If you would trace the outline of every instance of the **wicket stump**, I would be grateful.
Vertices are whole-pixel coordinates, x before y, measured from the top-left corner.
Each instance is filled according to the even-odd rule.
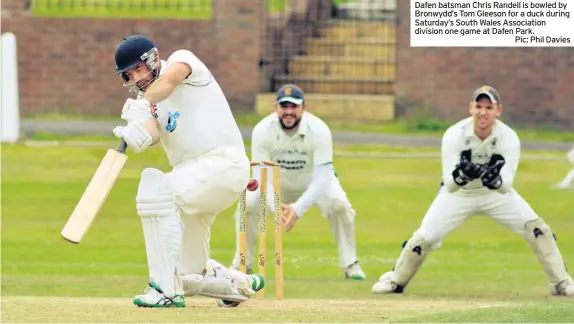
[[[268,191],[267,183],[268,181],[268,169],[272,167],[273,173],[273,181],[274,231],[274,247],[275,251],[274,256],[275,260],[275,282],[276,294],[275,298],[279,300],[283,299],[283,267],[282,236],[281,205],[280,182],[280,168],[278,164],[270,161],[260,161],[258,162],[251,162],[251,166],[260,166],[260,179],[259,188],[260,192],[259,207],[259,223],[258,227],[259,237],[259,251],[257,260],[258,266],[258,272],[265,277],[266,268],[267,240],[266,236],[267,232],[266,223]],[[240,242],[240,269],[243,273],[247,273],[247,221],[247,212],[246,189],[241,193],[239,202],[240,220],[239,230]],[[259,297],[264,297],[264,288],[258,292]]]

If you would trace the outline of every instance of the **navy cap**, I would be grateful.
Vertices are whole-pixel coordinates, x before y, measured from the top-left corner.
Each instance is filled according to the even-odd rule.
[[[279,89],[276,96],[276,102],[279,103],[286,102],[290,102],[296,105],[301,105],[304,101],[304,95],[302,90],[298,87],[293,84],[286,84]]]
[[[491,86],[485,85],[474,91],[472,98],[472,102],[476,102],[480,96],[487,96],[493,104],[499,104],[501,103],[500,96],[497,90]]]

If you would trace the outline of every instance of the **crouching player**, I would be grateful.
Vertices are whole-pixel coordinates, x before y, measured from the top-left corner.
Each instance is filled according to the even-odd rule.
[[[332,137],[329,127],[319,118],[305,111],[306,107],[303,91],[295,85],[286,84],[277,92],[275,112],[265,118],[256,125],[252,134],[252,161],[270,160],[281,166],[282,217],[286,231],[290,231],[296,223],[311,206],[316,205],[329,221],[339,250],[339,265],[343,269],[345,278],[359,280],[365,279],[365,275],[358,263],[355,241],[355,212],[339,182],[333,167],[333,152]],[[247,266],[249,270],[253,264],[254,250],[256,244],[258,217],[247,217]],[[258,215],[259,191],[255,191],[247,193],[247,215]],[[237,269],[240,263],[239,252],[239,208],[235,213],[237,225],[237,250],[232,266]],[[254,176],[258,181],[260,173],[258,167],[254,167]],[[271,183],[260,185],[268,185],[268,192],[273,192]],[[269,199],[269,210],[273,210],[273,202]]]
[[[200,295],[228,301],[224,305],[234,305],[247,300],[264,286],[263,278],[257,275],[247,275],[235,270],[228,269],[210,258],[210,231],[217,214],[231,206],[249,182],[250,168],[242,137],[223,92],[208,68],[189,50],[177,50],[166,61],[160,60],[158,51],[153,42],[146,37],[137,35],[126,37],[118,46],[115,53],[116,73],[123,78],[124,86],[138,94],[138,100],[128,99],[124,105],[121,117],[128,125],[116,127],[113,131],[116,136],[123,139],[132,150],[138,153],[159,142],[173,168],[168,174],[154,168],[147,168],[142,171],[136,198],[136,208],[142,222],[149,272],[149,285],[142,294],[132,299],[135,305],[143,307],[185,307],[184,296]]]
[[[502,111],[499,93],[491,86],[484,86],[474,92],[469,110],[472,117],[463,120],[452,126],[445,132],[442,142],[442,173],[443,181],[439,192],[425,215],[419,228],[406,243],[392,271],[383,274],[372,288],[373,293],[401,293],[408,284],[431,251],[438,248],[449,233],[459,227],[470,217],[477,214],[485,215],[510,230],[524,237],[532,249],[548,278],[551,295],[574,296],[574,283],[567,270],[550,227],[535,212],[513,187],[520,156],[520,142],[516,133],[508,126],[497,119]]]

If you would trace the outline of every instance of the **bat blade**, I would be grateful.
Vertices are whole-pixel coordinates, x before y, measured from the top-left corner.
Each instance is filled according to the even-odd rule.
[[[61,233],[62,238],[71,243],[78,244],[91,226],[93,221],[103,205],[128,158],[125,152],[125,142],[116,149],[109,149],[92,178],[75,208],[64,227]]]

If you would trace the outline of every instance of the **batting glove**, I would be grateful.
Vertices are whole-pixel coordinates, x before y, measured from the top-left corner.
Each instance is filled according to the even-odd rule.
[[[122,109],[121,119],[126,120],[128,123],[138,121],[145,123],[153,117],[149,101],[145,99],[133,99],[129,98],[126,101]]]
[[[147,130],[144,123],[137,121],[128,123],[126,126],[119,126],[114,128],[113,132],[115,136],[119,138],[123,138],[127,145],[131,148],[137,153],[139,153],[145,149],[153,144],[153,140],[151,134]]]

